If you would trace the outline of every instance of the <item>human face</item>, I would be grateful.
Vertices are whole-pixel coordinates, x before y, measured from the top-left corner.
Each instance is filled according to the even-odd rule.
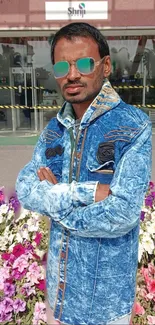
[[[100,56],[97,43],[91,38],[81,37],[76,37],[71,40],[68,40],[62,37],[56,44],[54,52],[54,59],[55,63],[62,61],[66,61],[70,63],[70,68],[68,74],[61,78],[57,79],[57,81],[60,87],[62,95],[65,100],[73,104],[83,103],[88,102],[92,102],[93,100],[99,92],[102,86],[104,78],[109,76],[110,72],[110,60],[109,56],[106,56],[103,61]],[[79,58],[83,58],[85,57],[92,57],[96,61],[101,61],[98,65],[96,65],[94,70],[92,73],[85,75],[80,73],[76,67],[75,63]]]

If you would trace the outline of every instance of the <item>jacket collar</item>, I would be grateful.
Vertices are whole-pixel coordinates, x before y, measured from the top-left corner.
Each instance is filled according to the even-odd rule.
[[[116,92],[112,87],[109,81],[106,79],[99,93],[88,108],[82,118],[81,122],[80,129],[87,127],[90,123],[92,121],[109,110],[113,109],[114,108],[119,104],[121,100],[119,96]],[[66,101],[59,112],[58,111],[57,118],[61,124],[62,123],[66,128],[68,128],[72,127],[75,123],[75,117],[73,109],[71,104],[67,102]]]

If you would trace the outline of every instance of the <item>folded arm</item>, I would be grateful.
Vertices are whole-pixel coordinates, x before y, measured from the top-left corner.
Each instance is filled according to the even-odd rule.
[[[70,184],[53,182],[53,184],[49,181],[44,178],[41,182],[37,171],[42,167],[46,167],[47,163],[45,154],[46,148],[46,142],[42,133],[36,146],[34,152],[31,162],[27,164],[19,174],[17,179],[16,186],[16,190],[18,198],[24,208],[52,217],[54,214],[58,215],[62,218],[66,216],[78,206],[85,206],[94,203],[95,201],[96,188],[99,182],[88,182],[78,183],[74,181]]]
[[[58,213],[51,217],[59,222],[64,227],[72,231],[73,234],[84,237],[104,237],[108,238],[123,236],[135,227],[139,222],[140,212],[146,190],[147,191],[151,173],[151,147],[152,131],[150,122],[144,125],[140,133],[136,138],[122,157],[116,168],[113,179],[110,186],[111,194],[104,200],[85,207],[79,207],[68,213],[69,214],[62,219]]]

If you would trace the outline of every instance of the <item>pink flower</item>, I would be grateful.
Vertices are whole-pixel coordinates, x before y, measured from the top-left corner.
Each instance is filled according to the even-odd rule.
[[[154,189],[155,185],[151,180],[149,184],[150,189]]]
[[[38,247],[40,243],[42,238],[42,234],[38,232],[37,231],[36,236],[34,240],[36,243]]]
[[[155,275],[155,268],[153,264],[151,263],[149,263],[148,266],[149,274],[151,275]]]
[[[45,311],[46,307],[44,303],[42,302],[36,302],[35,306],[35,310],[34,310],[36,314],[39,314]]]
[[[25,311],[26,307],[26,302],[20,299],[16,299],[14,302],[13,306],[14,310],[16,313]]]
[[[14,256],[18,257],[25,253],[25,249],[23,245],[19,243],[19,245],[18,243],[15,247],[14,245],[13,252]]]
[[[149,315],[147,316],[148,324],[149,325],[154,325],[155,323],[155,316],[151,316]]]
[[[151,300],[155,298],[155,295],[151,293],[148,293],[146,296],[146,300]]]
[[[4,284],[6,279],[9,279],[10,275],[10,268],[6,267],[1,267],[0,270],[0,290],[4,290]]]
[[[33,284],[38,283],[38,277],[39,279],[41,274],[40,271],[40,265],[39,267],[37,262],[33,262],[29,267],[29,272],[27,273],[27,277],[28,281],[29,281]]]
[[[141,297],[146,299],[147,295],[147,290],[143,288],[141,289],[140,289],[139,293]]]
[[[23,272],[19,272],[18,269],[14,269],[12,272],[12,277],[17,280],[19,280],[23,279],[27,272],[27,271],[25,268]]]
[[[155,279],[150,279],[147,283],[147,288],[149,292],[150,293],[155,294]]]
[[[2,259],[7,260],[9,260],[11,254],[8,253],[4,253],[1,255]]]
[[[45,280],[40,280],[38,284],[36,284],[36,286],[39,290],[44,291],[46,287],[45,282]]]
[[[40,268],[37,262],[33,262],[29,267],[29,272],[30,270],[31,274],[40,274]]]
[[[134,306],[134,311],[136,315],[144,315],[145,314],[145,310],[144,309],[139,302],[136,302]]]
[[[42,320],[44,322],[48,321],[47,320],[46,312],[46,308],[45,304],[41,302],[37,302],[35,305],[34,313],[33,324],[34,325],[38,325],[40,324],[40,320]]]
[[[33,294],[35,295],[36,293],[35,288],[30,285],[30,283],[25,283],[23,286],[21,291],[23,295],[27,296],[31,296],[29,295]]]
[[[141,273],[143,276],[146,282],[149,281],[149,273],[148,268],[146,268],[142,267],[141,269]]]
[[[13,264],[13,269],[17,268],[20,273],[22,273],[26,267],[27,269],[29,265],[29,264],[27,260],[28,259],[27,256],[21,256],[17,258]]]

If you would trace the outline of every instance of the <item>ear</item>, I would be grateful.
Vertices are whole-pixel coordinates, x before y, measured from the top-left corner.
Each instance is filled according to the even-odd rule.
[[[111,72],[111,63],[110,56],[106,56],[104,59],[103,64],[103,70],[104,78],[110,77],[109,76]]]

